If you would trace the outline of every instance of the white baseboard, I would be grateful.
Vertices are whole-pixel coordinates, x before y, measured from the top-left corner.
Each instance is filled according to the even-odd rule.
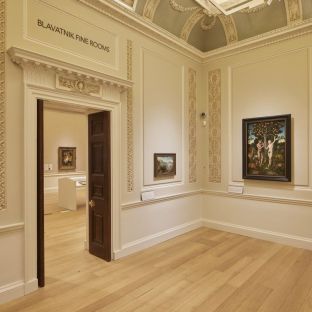
[[[24,294],[24,282],[22,281],[16,281],[18,282],[11,283],[0,287],[0,304],[2,304],[4,303],[23,296]]]
[[[1,287],[0,288],[0,304],[16,299],[34,291],[38,289],[38,280],[36,279],[32,279],[34,280],[29,281],[25,284],[24,281],[19,281],[5,285]]]
[[[223,222],[218,221],[214,220],[204,219],[202,221],[203,225],[210,228],[229,232],[259,239],[266,240],[295,247],[307,249],[312,251],[312,239],[310,238],[292,235],[286,234],[284,233],[274,232],[262,229],[243,226],[241,225]]]
[[[115,260],[129,255],[142,250],[148,248],[177,236],[188,232],[194,230],[203,226],[201,218],[194,221],[180,225],[175,227],[155,234],[147,236],[141,239],[128,243],[123,246],[121,250],[115,251],[113,252],[113,256]]]
[[[38,289],[38,279],[36,278],[34,279],[33,279],[25,283],[24,287],[25,291],[25,295],[26,294],[30,293]]]

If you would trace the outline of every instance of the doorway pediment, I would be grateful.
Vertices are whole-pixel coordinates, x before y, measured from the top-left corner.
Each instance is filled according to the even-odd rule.
[[[106,101],[120,103],[120,94],[133,86],[132,81],[116,77],[111,76],[85,68],[74,65],[36,53],[15,47],[11,47],[8,51],[9,56],[13,62],[23,67],[25,80],[29,84],[43,87],[51,89],[57,89],[81,95],[82,96],[90,96],[100,98]]]

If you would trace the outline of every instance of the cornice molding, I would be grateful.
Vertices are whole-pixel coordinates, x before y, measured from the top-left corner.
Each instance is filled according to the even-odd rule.
[[[152,23],[151,21],[137,14],[119,6],[106,0],[76,0],[115,20],[130,28],[135,30],[156,41],[163,44],[181,54],[186,56],[190,58],[194,61],[201,63],[204,56],[204,52],[198,50],[190,45],[185,41],[175,36],[169,32]]]
[[[207,63],[213,60],[213,61],[227,57],[259,48],[266,46],[271,45],[301,36],[311,34],[312,32],[312,18],[301,22],[294,23],[290,25],[251,38],[236,42],[224,47],[216,49],[212,51],[204,53],[203,63]]]
[[[108,75],[92,70],[86,68],[71,64],[70,66],[66,63],[59,60],[48,57],[37,53],[14,47],[12,47],[7,51],[13,62],[23,67],[31,65],[45,68],[49,70],[52,70],[63,75],[67,75],[71,77],[76,77],[78,81],[83,80],[87,80],[93,82],[105,84],[110,86],[117,87],[121,89],[125,89],[132,88],[133,83],[131,81],[116,77]],[[79,86],[76,87],[79,89]]]
[[[307,34],[312,33],[312,18],[304,21],[300,20],[287,26],[247,39],[240,41],[231,40],[231,44],[208,52],[203,52],[191,46],[184,40],[177,37],[135,13],[130,11],[107,0],[76,0],[115,20],[141,33],[189,58],[200,63],[206,63],[212,60],[226,57],[283,41]]]

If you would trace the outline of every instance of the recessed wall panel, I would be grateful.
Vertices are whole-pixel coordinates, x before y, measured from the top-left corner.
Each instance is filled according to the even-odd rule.
[[[308,157],[309,149],[309,102],[308,51],[306,49],[270,58],[254,63],[247,64],[232,68],[231,82],[232,88],[232,97],[230,123],[232,151],[232,181],[242,181],[242,118],[248,118],[287,114],[291,114],[292,118],[292,184],[305,186],[309,184],[309,161]]]
[[[180,65],[168,60],[157,54],[147,50],[143,50],[143,108],[144,126],[143,130],[144,140],[144,186],[181,181],[182,177],[182,137],[183,91],[183,67]],[[162,179],[154,179],[153,160],[154,153],[176,153],[176,165],[177,171],[174,177]]]

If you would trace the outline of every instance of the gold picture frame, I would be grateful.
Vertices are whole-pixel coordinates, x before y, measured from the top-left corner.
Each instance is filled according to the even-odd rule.
[[[59,171],[68,170],[75,170],[76,168],[76,147],[59,147],[58,150],[58,167]]]

